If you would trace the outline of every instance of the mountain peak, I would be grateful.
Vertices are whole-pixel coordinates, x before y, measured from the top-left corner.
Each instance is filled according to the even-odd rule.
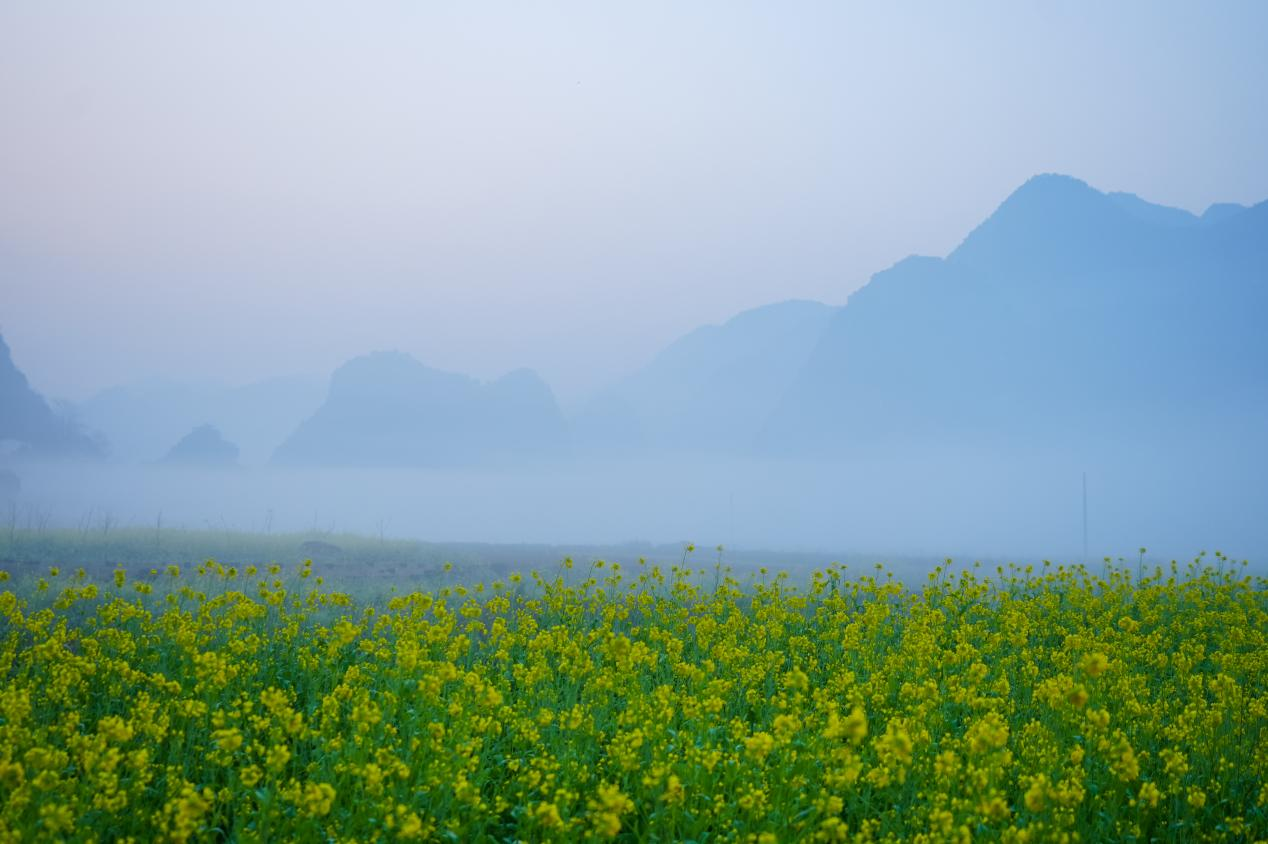
[[[1084,181],[1068,175],[1048,173],[1033,176],[1010,194],[989,218],[979,226],[979,230],[995,221],[1032,221],[1049,220],[1060,217],[1102,211],[1111,207],[1107,195],[1097,190]]]
[[[239,454],[238,447],[225,439],[218,428],[209,424],[204,424],[194,428],[172,447],[165,458],[165,462],[209,466],[228,466],[234,464]]]
[[[485,383],[465,375],[430,368],[404,352],[376,352],[351,359],[333,372],[326,401],[285,440],[273,455],[276,462],[294,464],[384,466],[453,466],[551,453],[562,444],[564,423],[548,385],[531,369],[514,370],[496,381]]]
[[[949,262],[979,269],[1013,274],[1022,266],[1041,266],[1057,274],[1093,264],[1113,266],[1139,252],[1141,239],[1161,230],[1194,224],[1198,220],[1186,211],[1154,205],[1132,194],[1107,194],[1074,177],[1058,174],[1040,174],[1028,180],[1014,192],[947,257]]]
[[[1201,217],[1201,222],[1208,225],[1218,223],[1236,216],[1248,210],[1247,206],[1235,203],[1215,203],[1209,206]]]
[[[330,380],[330,397],[348,401],[358,401],[374,404],[390,396],[397,400],[408,397],[465,395],[475,392],[480,384],[473,378],[428,367],[407,353],[393,350],[372,352],[351,359],[336,369]]]
[[[1096,197],[1105,196],[1086,182],[1071,175],[1050,172],[1038,174],[1029,178],[1009,196],[1005,202],[1021,201],[1036,198],[1077,197],[1081,196]]]
[[[74,422],[55,412],[42,395],[33,388],[24,374],[13,361],[11,352],[4,338],[0,335],[0,441],[9,440],[19,443],[39,454],[77,456],[99,456],[103,451],[103,445],[82,432]]]

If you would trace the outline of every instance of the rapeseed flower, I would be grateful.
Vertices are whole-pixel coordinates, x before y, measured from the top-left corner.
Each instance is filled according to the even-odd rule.
[[[945,566],[917,592],[879,571],[852,578],[836,565],[799,582],[762,572],[745,581],[720,564],[699,572],[685,556],[678,567],[562,564],[554,577],[512,575],[491,584],[461,582],[453,569],[441,588],[367,602],[325,586],[312,567],[166,567],[132,580],[123,568],[105,571],[103,589],[85,573],[37,572],[0,583],[0,840],[350,840],[540,840],[933,841],[1268,840],[1268,689],[1268,581],[1197,564],[1151,575],[1071,566],[1001,567],[991,576]]]

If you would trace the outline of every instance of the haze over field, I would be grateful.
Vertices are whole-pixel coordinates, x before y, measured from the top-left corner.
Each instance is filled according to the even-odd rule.
[[[371,13],[324,5],[107,8],[12,4],[0,12],[0,101],[8,128],[0,146],[0,489],[10,524],[156,523],[278,530],[345,530],[444,540],[601,544],[633,539],[845,552],[1082,556],[1082,475],[1088,475],[1089,555],[1130,553],[1144,544],[1168,559],[1219,547],[1237,556],[1268,560],[1268,161],[1267,12],[1261,4],[1068,6],[1046,11],[1007,6],[800,9],[709,3],[624,8],[383,5]]]

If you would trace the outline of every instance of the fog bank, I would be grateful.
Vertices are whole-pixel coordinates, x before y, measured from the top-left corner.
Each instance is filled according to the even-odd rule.
[[[20,464],[21,491],[0,510],[2,521],[20,527],[149,526],[256,531],[335,531],[425,540],[594,545],[640,540],[658,543],[691,541],[702,547],[767,548],[877,555],[914,555],[1078,561],[1082,556],[1082,468],[1073,454],[995,455],[981,451],[883,451],[831,462],[745,459],[659,458],[601,461],[566,460],[514,469],[293,469],[281,467],[196,468],[61,461]],[[1258,563],[1268,558],[1267,496],[1255,467],[1201,453],[1160,462],[1144,452],[1123,454],[1110,471],[1087,466],[1089,557],[1132,555],[1143,545],[1159,558],[1187,559],[1201,550],[1217,550]]]

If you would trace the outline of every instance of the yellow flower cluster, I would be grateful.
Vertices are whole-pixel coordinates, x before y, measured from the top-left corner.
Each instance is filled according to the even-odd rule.
[[[834,565],[800,585],[761,573],[742,584],[723,568],[704,576],[686,567],[563,566],[554,580],[539,576],[401,595],[373,606],[324,588],[308,564],[288,574],[276,567],[231,569],[209,561],[193,570],[113,571],[102,585],[55,569],[30,582],[0,574],[0,753],[0,841],[110,840],[493,841],[955,841],[1264,840],[1268,831],[1268,587],[1222,557],[1141,577],[1134,571],[1051,566],[952,575],[942,566],[917,590],[880,575],[851,577]]]

